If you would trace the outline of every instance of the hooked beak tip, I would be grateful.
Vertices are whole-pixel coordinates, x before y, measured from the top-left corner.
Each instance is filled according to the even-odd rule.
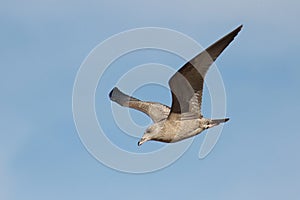
[[[146,140],[145,139],[141,139],[138,143],[138,146],[141,146]]]

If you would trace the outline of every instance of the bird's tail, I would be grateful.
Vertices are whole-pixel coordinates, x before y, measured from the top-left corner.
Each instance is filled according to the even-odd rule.
[[[223,119],[212,119],[210,123],[211,124],[215,126],[221,124],[219,123],[224,123],[228,121],[229,119],[230,118],[225,118]]]

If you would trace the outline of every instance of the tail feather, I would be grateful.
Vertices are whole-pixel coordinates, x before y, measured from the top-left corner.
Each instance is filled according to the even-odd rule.
[[[211,124],[215,125],[219,125],[218,124],[227,122],[229,119],[230,118],[226,118],[222,119],[213,119],[211,120]]]

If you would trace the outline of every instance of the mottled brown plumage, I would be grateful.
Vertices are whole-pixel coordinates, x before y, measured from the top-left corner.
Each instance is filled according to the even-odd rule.
[[[138,144],[140,145],[147,141],[151,140],[170,143],[171,142],[175,142],[194,136],[200,133],[204,130],[220,124],[229,120],[229,118],[221,119],[208,119],[203,117],[201,113],[201,109],[202,95],[205,75],[212,64],[223,51],[231,42],[241,29],[243,27],[240,26],[216,42],[204,51],[197,55],[182,67],[171,77],[169,81],[172,97],[172,104],[171,108],[160,103],[143,101],[125,94],[121,92],[118,88],[114,88],[109,95],[110,99],[123,106],[133,108],[145,113],[153,120],[154,124],[148,127]]]

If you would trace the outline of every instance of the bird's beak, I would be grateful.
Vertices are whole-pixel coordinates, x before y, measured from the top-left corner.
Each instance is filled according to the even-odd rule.
[[[139,142],[138,141],[138,146],[141,146],[144,142],[148,141],[144,138],[141,138]]]

